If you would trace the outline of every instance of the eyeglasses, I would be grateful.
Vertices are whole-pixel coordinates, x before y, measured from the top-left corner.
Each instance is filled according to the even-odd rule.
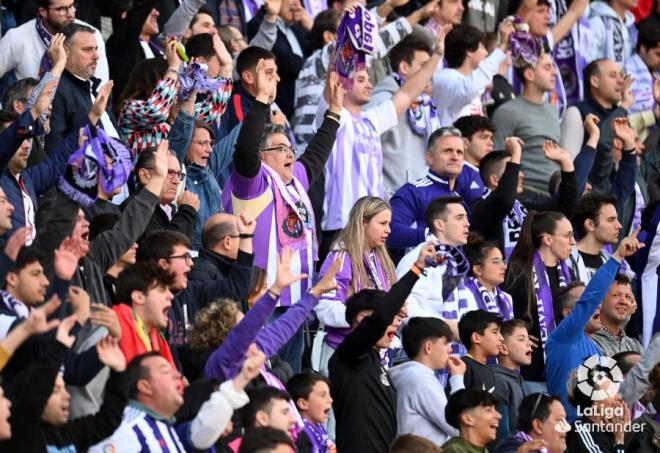
[[[177,179],[181,181],[185,178],[186,174],[180,171],[168,170],[167,175],[167,179],[172,180]]]
[[[558,236],[563,237],[567,239],[573,238],[574,236],[574,232],[572,231],[569,232],[560,234],[550,234],[553,236]]]
[[[174,255],[167,258],[168,261],[175,259],[183,259],[188,263],[193,263],[193,258],[192,254],[188,252],[180,255]]]
[[[61,16],[65,16],[67,15],[69,11],[71,11],[75,13],[77,11],[78,5],[77,3],[73,3],[67,6],[63,6],[54,8],[50,8],[49,6],[49,9],[57,11],[57,13]]]
[[[275,151],[283,153],[287,153],[290,152],[295,155],[296,151],[297,151],[296,147],[292,146],[288,146],[283,144],[281,145],[275,146],[273,147],[260,149],[264,152]]]
[[[213,139],[209,139],[211,140],[201,140],[193,141],[193,143],[195,143],[199,145],[200,146],[207,146],[213,147],[216,143],[217,142]]]
[[[533,420],[538,409],[541,401],[544,396],[550,396],[544,393],[539,393],[532,410],[531,415],[531,419]]]

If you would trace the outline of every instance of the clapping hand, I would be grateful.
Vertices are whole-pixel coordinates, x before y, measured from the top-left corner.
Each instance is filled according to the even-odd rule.
[[[124,355],[119,346],[119,341],[115,338],[111,336],[107,336],[100,340],[96,345],[96,349],[99,361],[103,364],[109,367],[116,372],[123,372],[126,368],[126,360]]]
[[[622,240],[616,250],[612,255],[616,260],[621,261],[626,258],[633,255],[640,249],[645,247],[645,244],[639,241],[637,237],[642,227],[637,227],[631,234]]]
[[[76,319],[75,315],[71,315],[61,321],[57,329],[56,336],[55,335],[56,340],[68,348],[72,348],[71,347],[75,341],[76,337],[69,333],[76,323]]]
[[[298,275],[293,275],[291,268],[291,263],[293,255],[293,250],[285,246],[278,255],[278,262],[276,276],[274,285],[271,287],[271,291],[279,295],[282,290],[290,286],[290,285],[307,277],[307,274],[303,273]]]
[[[251,380],[258,376],[265,362],[266,358],[265,354],[257,348],[256,344],[252,343],[247,352],[247,357],[243,364],[241,371],[237,377],[233,379],[234,386],[236,390],[243,390]]]
[[[335,258],[332,264],[316,284],[310,291],[312,295],[318,298],[318,297],[337,288],[336,275],[343,266],[345,254],[340,252]]]

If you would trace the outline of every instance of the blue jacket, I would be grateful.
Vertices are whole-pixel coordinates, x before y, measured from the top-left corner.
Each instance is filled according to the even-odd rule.
[[[593,355],[602,355],[599,349],[584,331],[590,319],[605,296],[619,268],[619,262],[611,257],[593,276],[582,295],[569,315],[563,319],[549,336],[546,345],[546,365],[548,392],[559,396],[567,412],[569,421],[573,421],[576,417],[576,409],[568,403],[566,384],[569,378],[571,370],[575,369],[589,357]]]
[[[232,161],[234,144],[241,126],[235,128],[226,136],[215,144],[208,161],[207,167],[202,167],[195,164],[185,164],[185,158],[188,146],[194,132],[194,117],[183,111],[179,111],[169,135],[170,148],[175,151],[177,157],[186,170],[185,189],[198,195],[200,202],[200,207],[197,212],[196,229],[192,243],[194,251],[202,249],[201,233],[205,223],[209,217],[222,211],[221,195],[223,187],[229,173],[228,169]]]
[[[27,191],[36,210],[38,197],[55,186],[60,176],[64,174],[69,156],[78,148],[78,129],[70,134],[51,151],[45,159],[36,165],[19,172],[22,177]],[[7,167],[2,172],[0,179],[0,185],[3,189],[8,199],[15,209],[12,215],[12,229],[6,232],[2,239],[6,239],[18,228],[25,226],[26,222],[21,190],[15,177]]]

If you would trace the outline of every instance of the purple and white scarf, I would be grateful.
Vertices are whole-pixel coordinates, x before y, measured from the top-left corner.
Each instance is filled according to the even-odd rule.
[[[384,291],[389,291],[392,282],[389,281],[380,261],[373,250],[364,256],[364,260],[367,276],[370,282],[370,285],[364,285],[359,281],[359,285],[363,287],[368,287]]]
[[[462,251],[459,247],[444,245],[439,245],[436,254],[436,263],[446,265],[442,280],[442,296],[443,300],[442,313],[442,318],[459,321],[460,317],[468,308],[467,288],[464,283],[469,269],[469,263]],[[466,351],[464,346],[459,343],[452,343],[452,352],[455,354],[464,354]]]
[[[74,201],[84,206],[90,206],[97,200],[99,182],[104,193],[111,193],[116,189],[124,185],[128,179],[133,166],[131,151],[119,141],[107,135],[104,129],[87,126],[84,130],[84,134],[88,139],[82,146],[69,157],[64,175],[59,179],[58,188]],[[107,162],[106,157],[110,158],[110,163]]]
[[[2,290],[0,293],[0,299],[5,307],[10,311],[16,314],[16,316],[22,319],[28,318],[30,314],[30,308],[24,303],[16,298],[6,291]]]
[[[305,189],[298,179],[294,176],[291,181],[300,199],[299,203],[295,201],[278,173],[262,162],[262,166],[268,173],[273,185],[275,209],[275,218],[278,238],[283,247],[288,247],[296,251],[301,251],[307,247],[307,233],[305,225],[308,224],[312,235],[312,251],[314,260],[318,259],[318,246],[315,228],[315,218],[311,202]]]
[[[474,277],[470,277],[466,280],[465,285],[473,294],[479,308],[500,315],[503,321],[513,319],[513,312],[512,299],[510,295],[499,288],[500,287],[495,286],[495,296],[479,282],[479,280]]]
[[[540,253],[536,251],[533,258],[533,280],[536,298],[541,341],[545,360],[545,345],[549,335],[555,329],[553,306],[553,300],[550,283],[548,277],[545,266]],[[569,268],[564,261],[559,261],[559,287],[565,287],[571,280]]]
[[[345,89],[350,90],[352,87],[356,72],[366,68],[366,54],[371,54],[375,49],[377,29],[377,24],[370,11],[360,5],[356,5],[354,12],[345,14],[342,18],[337,30],[337,49],[334,65],[339,81]]]
[[[411,129],[416,135],[424,137],[428,139],[431,133],[441,127],[437,112],[437,108],[431,97],[427,93],[422,92],[407,110],[407,118],[408,124]],[[404,80],[402,76],[395,72],[391,75],[400,87],[404,84]]]
[[[207,77],[208,66],[203,64],[195,63],[191,63],[179,73],[179,100],[186,100],[195,89],[199,93],[205,93],[217,91],[223,83],[220,80]]]
[[[43,55],[40,62],[39,75],[39,79],[53,68],[53,64],[48,55],[48,49],[49,49],[52,37],[51,33],[47,30],[43,23],[41,16],[37,15],[35,24],[36,28],[37,34],[43,45],[45,46],[46,50]]]
[[[312,424],[309,420],[303,419],[304,426],[303,429],[312,445],[311,453],[336,453],[336,446],[329,436],[322,423]]]

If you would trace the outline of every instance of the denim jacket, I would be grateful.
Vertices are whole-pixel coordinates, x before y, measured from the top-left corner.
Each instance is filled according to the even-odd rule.
[[[185,162],[186,153],[194,132],[194,117],[180,109],[170,132],[168,139],[170,147],[176,154],[186,172],[185,189],[198,195],[200,202],[200,207],[197,213],[196,231],[193,240],[193,249],[198,250],[202,249],[201,235],[204,225],[210,216],[222,211],[221,195],[228,170],[233,158],[234,145],[240,129],[240,125],[234,128],[231,132],[216,143],[209,158],[207,167],[202,167],[196,164]]]

